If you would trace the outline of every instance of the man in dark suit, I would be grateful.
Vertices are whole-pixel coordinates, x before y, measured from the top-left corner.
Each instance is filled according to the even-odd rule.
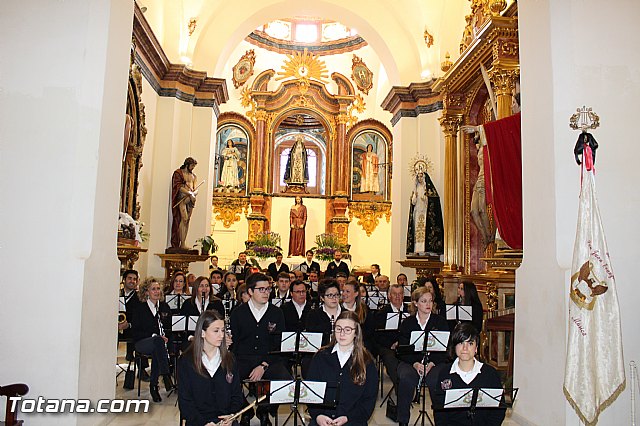
[[[348,267],[346,263],[341,260],[342,256],[341,250],[336,250],[334,253],[334,261],[329,263],[326,270],[325,274],[325,278],[335,278],[338,272],[342,272],[348,276],[350,272]]]
[[[133,270],[126,270],[122,275],[123,282],[123,287],[120,291],[119,297],[124,298],[125,308],[124,313],[126,317],[125,321],[118,323],[118,330],[120,331],[118,340],[127,342],[126,361],[132,361],[134,357],[133,355],[134,347],[132,340],[132,325],[130,321],[133,317],[133,312],[134,310],[140,302],[137,296],[137,291],[139,275],[137,271]]]
[[[268,272],[275,282],[277,280],[280,273],[283,272],[289,273],[289,268],[287,264],[283,263],[283,255],[279,251],[276,255],[276,261],[268,265]]]
[[[298,269],[304,273],[306,278],[312,270],[320,273],[320,266],[318,262],[313,261],[313,256],[314,254],[312,250],[306,250],[306,261],[300,264]]]
[[[271,288],[267,276],[261,273],[254,273],[248,277],[246,285],[250,300],[246,303],[241,304],[232,311],[230,320],[233,339],[232,351],[236,357],[240,378],[252,381],[269,380],[286,380],[290,378],[281,356],[271,354],[271,352],[278,350],[281,334],[285,327],[284,315],[280,309],[269,303],[269,296]],[[258,407],[258,416],[261,426],[272,424],[269,418],[269,407]],[[252,414],[244,413],[241,423],[248,425]]]
[[[370,285],[374,285],[375,284],[375,280],[380,274],[380,268],[378,264],[372,264],[371,267],[371,274],[366,275],[364,278],[365,283],[366,283]]]
[[[245,251],[238,253],[238,259],[234,260],[228,270],[229,272],[233,272],[236,276],[239,283],[238,284],[244,283],[247,277],[251,272],[251,265],[247,261],[247,255]]]
[[[286,331],[305,331],[307,315],[310,309],[310,305],[307,301],[307,287],[303,281],[294,281],[291,285],[291,300],[285,303],[281,306],[285,320],[285,327]]]
[[[269,299],[272,303],[278,307],[282,307],[285,302],[291,299],[290,286],[290,280],[289,273],[285,272],[281,272],[277,277],[276,287],[272,291],[269,297]]]

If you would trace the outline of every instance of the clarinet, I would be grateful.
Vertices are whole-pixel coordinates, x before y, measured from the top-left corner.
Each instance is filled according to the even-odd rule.
[[[415,396],[413,402],[415,403],[419,403],[421,395],[422,383],[425,375],[423,372],[423,374],[419,376],[419,380],[416,389]],[[426,354],[425,354],[422,359],[421,363],[424,367],[425,363],[425,360]]]
[[[223,303],[224,309],[224,318],[225,330],[227,334],[231,335],[230,318],[230,314],[229,316],[231,301],[230,296],[231,296],[230,292],[227,292],[224,297],[227,303]],[[235,293],[235,288],[234,291]]]
[[[160,335],[162,338],[166,337],[165,334],[164,328],[162,324],[161,318],[159,310],[159,302],[156,302],[156,313],[158,324]],[[168,342],[163,339],[164,342],[167,355],[167,360],[168,358],[169,365],[171,365],[171,360],[168,349]]]

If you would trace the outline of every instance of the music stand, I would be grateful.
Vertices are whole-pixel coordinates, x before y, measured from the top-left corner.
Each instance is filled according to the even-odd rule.
[[[380,329],[376,329],[375,332],[381,334],[388,333],[392,332],[399,333],[400,325],[403,320],[411,315],[407,312],[398,311],[400,312],[396,312],[386,313],[385,328]],[[384,397],[379,407],[382,407],[387,400],[391,397],[391,393],[396,384],[392,384],[391,388]],[[381,375],[381,380],[380,393],[382,398],[383,393],[382,374]]]
[[[464,408],[468,409],[468,414],[473,423],[474,416],[476,412],[476,408],[507,408],[512,407],[518,392],[518,388],[502,389],[504,388],[465,388],[461,389],[447,389],[445,395],[445,401],[442,409]],[[509,392],[510,398],[510,402],[505,402],[504,397],[507,392]]]
[[[446,305],[446,320],[454,320],[458,323],[462,321],[472,321],[472,306],[468,305]]]
[[[409,347],[404,349],[413,352],[419,352],[423,355],[421,363],[425,369],[429,362],[429,352],[442,352],[447,350],[447,345],[450,333],[447,331],[426,330],[422,331],[411,331]],[[417,388],[417,391],[422,393],[416,396],[421,396],[421,405],[420,414],[414,423],[415,426],[420,422],[421,426],[425,426],[425,417],[432,426],[434,425],[433,421],[428,414],[426,407],[426,373],[420,377]]]
[[[191,297],[183,294],[169,294],[165,296],[166,302],[169,306],[172,311],[180,311],[183,305],[183,304]]]
[[[323,333],[305,332],[300,331],[294,332],[288,332],[284,331],[281,337],[281,351],[275,354],[283,354],[294,353],[294,380],[282,382],[290,384],[295,383],[294,395],[292,401],[292,410],[282,426],[285,426],[293,415],[294,426],[298,426],[298,419],[305,425],[304,420],[298,410],[300,391],[301,391],[300,384],[302,380],[299,369],[301,369],[302,353],[316,353],[321,346]],[[281,387],[272,392],[271,395],[283,387]]]
[[[182,333],[182,336],[188,336],[188,331],[195,331],[196,324],[199,317],[198,316],[180,315],[171,315],[171,332]],[[174,383],[175,385],[173,389],[169,391],[168,396],[170,396],[178,388],[177,365],[174,365],[173,374]],[[182,343],[182,338],[179,342],[175,340],[173,341],[175,356],[177,360],[177,349]],[[177,406],[177,399],[176,404]]]

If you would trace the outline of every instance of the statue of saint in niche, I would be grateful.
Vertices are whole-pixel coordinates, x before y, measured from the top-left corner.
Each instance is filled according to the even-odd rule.
[[[440,200],[436,189],[427,172],[427,162],[422,159],[417,159],[411,171],[415,178],[414,185],[410,200],[410,206],[407,237],[406,253],[417,255],[439,255],[444,253],[444,230]]]
[[[307,153],[304,143],[304,138],[300,135],[296,135],[295,142],[290,151],[288,158],[284,176],[284,180],[287,185],[293,185],[302,186],[306,185],[309,180]]]
[[[181,251],[190,251],[186,245],[186,240],[191,216],[195,205],[196,197],[198,192],[196,184],[196,176],[193,171],[198,162],[191,157],[187,157],[184,161],[183,165],[172,174],[171,197],[172,224],[171,229],[171,249]]]
[[[366,152],[361,155],[361,166],[362,172],[361,179],[360,192],[372,192],[376,193],[380,191],[380,187],[378,177],[378,155],[373,150],[373,144],[367,144]]]
[[[238,162],[240,158],[240,152],[234,145],[232,140],[228,138],[226,148],[222,150],[223,166],[220,181],[220,185],[228,187],[239,187],[239,173]]]
[[[307,220],[307,208],[303,204],[301,196],[295,196],[295,205],[291,207],[290,214],[290,232],[288,256],[303,256],[305,253],[305,228]]]

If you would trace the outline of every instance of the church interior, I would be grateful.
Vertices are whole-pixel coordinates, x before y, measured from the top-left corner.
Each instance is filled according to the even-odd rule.
[[[572,152],[579,133],[570,127],[570,118],[580,107],[591,107],[599,115],[597,177],[600,205],[618,285],[626,375],[640,351],[635,325],[639,322],[632,266],[640,253],[633,240],[639,233],[640,196],[627,188],[640,177],[630,150],[633,99],[640,97],[640,33],[631,30],[640,17],[640,6],[629,0],[597,1],[435,0],[313,0],[249,0],[242,5],[222,0],[173,0],[22,2],[11,0],[0,5],[0,25],[3,29],[0,83],[2,191],[6,200],[0,246],[7,276],[0,301],[4,341],[0,348],[0,384],[28,383],[31,398],[136,398],[135,391],[122,391],[122,376],[115,381],[114,360],[125,363],[116,325],[122,271],[132,269],[165,283],[177,271],[209,277],[213,255],[224,272],[244,252],[256,268],[266,270],[279,251],[291,271],[305,262],[309,248],[324,273],[337,249],[358,281],[370,274],[374,263],[393,285],[403,273],[410,284],[426,278],[436,283],[447,304],[455,302],[461,282],[474,282],[485,314],[479,353],[518,393],[505,425],[583,425],[563,393],[571,268],[581,177]],[[180,419],[172,398],[165,399],[160,416],[142,416],[20,413],[26,425],[175,424]],[[627,379],[626,388],[598,418],[601,425],[627,424],[632,408],[632,381]],[[175,185],[177,173],[193,173],[186,195]],[[22,271],[40,277],[38,288],[22,289]],[[369,424],[395,424],[378,407]],[[27,241],[38,242],[40,257],[26,256]],[[501,138],[488,130],[497,123],[509,127]]]

